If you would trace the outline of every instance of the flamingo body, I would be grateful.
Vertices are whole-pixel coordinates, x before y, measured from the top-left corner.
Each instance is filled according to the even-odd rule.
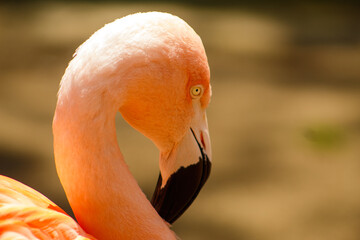
[[[29,239],[33,240],[38,239],[74,239],[78,240],[93,239],[90,235],[86,234],[77,223],[60,208],[42,194],[27,186],[19,182],[5,176],[0,176],[0,240]]]

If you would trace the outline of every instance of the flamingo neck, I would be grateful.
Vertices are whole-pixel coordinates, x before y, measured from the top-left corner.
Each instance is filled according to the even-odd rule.
[[[55,160],[58,174],[76,218],[85,231],[100,239],[175,239],[175,235],[151,205],[130,172],[118,147],[115,129],[115,118],[116,110],[101,106],[101,111],[82,111],[84,106],[77,99],[70,101],[61,101],[60,96],[53,122]]]

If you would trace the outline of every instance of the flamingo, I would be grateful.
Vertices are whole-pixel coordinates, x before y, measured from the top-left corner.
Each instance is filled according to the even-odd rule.
[[[206,54],[200,38],[191,27],[180,18],[167,13],[151,12],[130,15],[116,20],[97,31],[77,49],[61,80],[53,123],[54,154],[57,172],[78,223],[43,195],[17,181],[0,175],[0,239],[107,239],[177,239],[176,235],[169,227],[190,205],[198,194],[210,174],[211,162],[211,148],[206,115],[206,109],[211,98],[210,75]],[[118,145],[115,129],[115,116],[117,112],[134,128],[153,141],[160,153],[159,160],[160,175],[151,202],[146,197],[127,167]]]

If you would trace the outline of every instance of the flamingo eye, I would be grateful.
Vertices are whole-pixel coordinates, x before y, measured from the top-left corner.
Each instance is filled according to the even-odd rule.
[[[190,91],[191,97],[193,98],[197,98],[201,97],[201,96],[203,93],[203,87],[200,85],[195,85],[197,86],[193,86]]]

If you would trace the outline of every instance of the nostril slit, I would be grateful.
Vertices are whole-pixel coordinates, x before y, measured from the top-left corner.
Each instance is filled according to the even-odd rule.
[[[204,139],[203,134],[204,133],[200,132],[200,140],[205,150],[206,150],[206,147]]]

